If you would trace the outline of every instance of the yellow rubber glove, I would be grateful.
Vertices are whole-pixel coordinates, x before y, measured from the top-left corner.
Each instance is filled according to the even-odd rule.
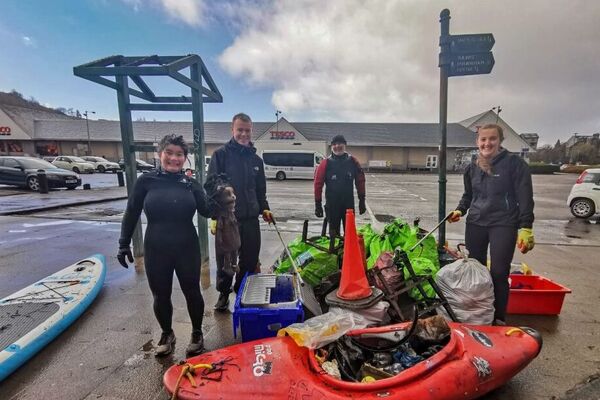
[[[455,210],[450,213],[450,217],[448,218],[448,222],[451,223],[458,222],[462,216],[463,215],[461,211],[459,210]]]
[[[521,253],[525,254],[529,251],[533,249],[535,245],[534,235],[533,234],[533,230],[529,228],[521,228],[518,232],[517,246],[521,252]]]
[[[274,218],[272,212],[269,210],[264,210],[262,214],[262,217],[265,222],[270,223],[268,224],[274,223]]]
[[[212,235],[216,235],[217,227],[217,220],[213,219],[212,218],[209,225],[210,231],[210,232]]]

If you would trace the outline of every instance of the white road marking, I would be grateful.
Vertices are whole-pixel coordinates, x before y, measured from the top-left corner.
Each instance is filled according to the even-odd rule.
[[[12,233],[24,233],[28,231],[26,230],[10,230],[7,232]]]
[[[62,225],[71,224],[76,221],[68,220],[61,220],[57,221],[53,221],[35,224],[25,223],[22,225],[25,227],[34,227],[45,226]]]

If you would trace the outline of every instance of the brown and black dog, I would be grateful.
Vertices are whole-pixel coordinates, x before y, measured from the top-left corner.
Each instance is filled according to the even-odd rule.
[[[226,174],[220,174],[218,175],[209,177],[207,184],[207,194],[217,205],[214,218],[216,219],[217,227],[215,235],[215,251],[217,259],[224,257],[223,272],[227,275],[232,277],[239,271],[238,262],[238,253],[241,243],[238,223],[234,213],[236,197],[233,188],[227,178]]]

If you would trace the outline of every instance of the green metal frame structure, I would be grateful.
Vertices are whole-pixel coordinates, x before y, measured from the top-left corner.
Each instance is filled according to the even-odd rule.
[[[192,54],[185,56],[125,56],[119,55],[111,56],[74,67],[73,71],[74,75],[116,90],[119,112],[122,143],[126,172],[127,191],[129,195],[137,177],[135,157],[135,151],[155,151],[154,146],[135,144],[131,111],[192,111],[193,139],[196,176],[202,185],[204,178],[204,126],[203,103],[221,103],[223,98],[199,55]],[[160,76],[169,77],[191,89],[190,95],[172,96],[157,96],[144,80],[144,76]],[[198,214],[198,226],[200,246],[203,263],[208,260],[208,234],[206,219]],[[133,236],[134,254],[138,263],[143,255],[143,242],[141,225],[139,221]],[[132,97],[146,101],[134,103]],[[184,74],[189,68],[189,75]]]

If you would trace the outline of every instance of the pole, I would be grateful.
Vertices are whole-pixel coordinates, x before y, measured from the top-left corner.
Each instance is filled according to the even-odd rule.
[[[121,134],[127,189],[128,196],[132,196],[133,189],[137,176],[135,153],[133,146],[133,128],[131,115],[129,95],[128,76],[116,76],[115,80],[118,86],[117,95],[119,114]],[[141,271],[144,265],[143,260],[144,253],[143,248],[143,237],[142,233],[141,220],[138,220],[132,237],[136,271]]]
[[[204,177],[205,173],[204,164],[205,149],[204,144],[203,107],[202,93],[197,89],[191,87],[192,101],[193,139],[194,146],[196,179],[203,186]],[[208,232],[208,226],[206,218],[198,214],[197,217],[198,233],[201,257],[202,264],[207,263],[209,259]],[[190,66],[190,78],[201,86],[202,81],[200,67],[197,62]]]
[[[440,68],[440,97],[439,120],[441,141],[439,151],[438,169],[439,175],[438,184],[439,182],[439,193],[438,220],[441,221],[445,219],[446,213],[446,174],[447,126],[447,111],[448,89],[448,58],[450,50],[449,39],[449,30],[450,12],[447,8],[440,12],[440,23],[441,27],[440,44],[441,49],[439,66]],[[438,246],[441,250],[445,244],[446,239],[445,226],[443,223],[438,232]]]
[[[276,116],[276,128],[277,134],[276,132],[277,136],[279,133],[278,124],[279,120],[279,116],[281,113],[282,112],[278,110],[277,109],[275,114]]]
[[[91,156],[91,144],[89,127],[88,114],[87,110],[84,114],[86,118],[86,122],[87,136],[88,143],[87,152],[86,152],[88,156]]]

